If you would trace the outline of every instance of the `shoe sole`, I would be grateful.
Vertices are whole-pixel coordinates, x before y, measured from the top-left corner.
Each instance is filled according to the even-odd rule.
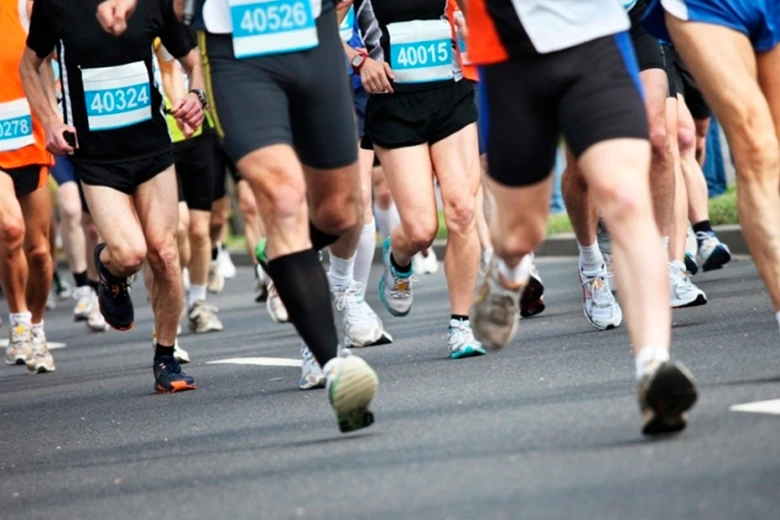
[[[89,317],[88,315],[83,316],[79,315],[74,315],[73,317],[73,321],[76,322],[80,322],[87,321]]]
[[[590,325],[597,330],[602,331],[612,330],[618,328],[622,323],[623,316],[622,313],[622,309],[620,312],[620,317],[616,324],[610,324],[605,327],[600,326],[595,323],[587,313],[583,307],[583,313]]]
[[[41,365],[34,368],[35,369],[30,369],[28,366],[27,369],[28,374],[33,375],[46,373],[55,372],[56,371],[56,367],[48,367]]]
[[[307,379],[301,379],[299,382],[299,389],[304,390],[311,390],[316,389],[325,388],[326,384],[326,379],[323,374],[323,376],[315,381]]]
[[[699,294],[696,299],[688,303],[683,304],[679,305],[673,305],[672,308],[677,309],[693,307],[700,306],[707,304],[706,296]]]
[[[545,310],[545,305],[543,301],[544,287],[536,278],[531,277],[521,296],[520,305],[521,311],[520,313],[523,318],[528,318],[539,314]]]
[[[8,365],[25,365],[26,363],[25,359],[23,358],[18,358],[12,361],[7,359],[6,358],[5,363]]]
[[[647,391],[645,400],[648,407],[644,414],[642,431],[643,435],[655,435],[681,432],[687,425],[687,412],[697,402],[698,393],[693,376],[685,369],[670,363],[666,363],[659,368]]]
[[[187,383],[183,381],[176,381],[171,384],[170,388],[166,388],[159,384],[156,384],[155,389],[156,393],[172,393],[184,391],[193,390],[197,388],[196,386]]]
[[[355,345],[348,343],[345,339],[345,348],[365,348],[375,346],[380,346],[394,343],[391,335],[387,332],[383,331],[379,339],[361,346]]]
[[[725,251],[721,251],[716,253],[714,252],[703,265],[702,268],[703,272],[706,272],[723,268],[723,266],[731,261],[731,254]]]
[[[257,303],[264,303],[267,301],[268,297],[268,292],[266,288],[261,294],[257,295],[256,294],[255,301]]]
[[[481,356],[486,354],[486,350],[483,348],[478,348],[469,346],[462,350],[457,352],[450,352],[450,359],[465,359],[465,358]]]
[[[330,395],[330,400],[335,412],[340,431],[346,433],[369,427],[374,421],[374,415],[368,408],[376,393],[378,385],[378,379],[374,371],[363,361],[355,357],[346,357],[344,361],[336,381],[331,384]]]

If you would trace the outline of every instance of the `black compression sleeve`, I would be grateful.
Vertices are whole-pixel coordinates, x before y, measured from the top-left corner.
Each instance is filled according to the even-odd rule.
[[[43,59],[47,57],[54,51],[58,38],[58,33],[56,29],[55,14],[53,7],[50,0],[34,0],[33,5],[32,14],[29,27],[27,42],[27,47],[34,51],[39,58]]]
[[[195,39],[190,29],[176,18],[173,8],[173,0],[163,0],[160,4],[162,11],[163,24],[159,35],[164,46],[173,57],[178,60],[186,55],[197,46]]]

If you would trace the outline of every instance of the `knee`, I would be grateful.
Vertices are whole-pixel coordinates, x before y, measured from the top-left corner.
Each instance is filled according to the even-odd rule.
[[[670,141],[669,135],[664,120],[651,123],[649,133],[649,138],[653,157],[657,160],[658,158],[665,159],[671,154]]]
[[[284,163],[264,163],[251,168],[246,168],[247,176],[252,185],[253,189],[257,191],[263,215],[278,220],[297,217],[305,207],[307,203],[305,182],[302,175],[294,175]],[[250,209],[245,196],[245,209]]]
[[[0,241],[2,241],[3,247],[6,251],[13,250],[20,248],[24,240],[25,230],[24,220],[21,214],[9,216],[2,223],[2,227],[0,230]]]
[[[738,166],[737,173],[740,182],[763,183],[774,182],[773,191],[777,194],[777,173],[780,169],[780,147],[777,138],[774,134],[749,132],[734,151]],[[771,177],[767,178],[767,172],[771,172]]]
[[[204,244],[210,242],[210,228],[209,230],[208,220],[201,222],[197,220],[192,220],[190,226],[189,233],[190,239],[193,244]]]
[[[502,257],[511,258],[519,258],[534,252],[538,245],[543,241],[545,233],[545,224],[543,218],[535,223],[532,218],[528,220],[522,228],[516,228],[511,232],[503,235],[496,241],[494,236],[494,249],[498,250]]]
[[[318,228],[327,233],[334,235],[339,236],[354,228],[362,223],[362,204],[354,197],[347,200],[343,197],[336,197],[321,203],[312,210],[312,218]]]
[[[246,220],[257,218],[258,210],[255,198],[250,189],[239,191],[239,210]]]
[[[177,244],[173,236],[170,236],[165,238],[159,239],[149,243],[148,248],[148,259],[153,271],[157,273],[167,273],[179,269],[179,258]]]
[[[184,239],[188,237],[190,228],[190,222],[189,218],[182,215],[180,215],[179,221],[177,229],[177,239]]]
[[[627,178],[606,186],[599,186],[599,208],[610,229],[614,229],[621,223],[634,218],[641,213],[645,213],[651,216],[652,210],[649,193],[643,191]]]
[[[680,127],[678,130],[678,146],[682,157],[692,153],[696,153],[697,149],[697,137],[694,131],[688,128]]]
[[[427,218],[421,217],[412,222],[402,222],[403,230],[408,243],[414,251],[421,251],[430,247],[435,239],[438,228],[438,223],[435,217]]]
[[[74,201],[69,200],[60,202],[60,210],[63,221],[64,222],[68,223],[69,227],[76,227],[81,222],[82,214],[81,201],[78,198]]]
[[[49,241],[47,236],[42,236],[27,246],[25,251],[28,262],[31,266],[35,266],[40,267],[48,264],[52,261],[51,252]]]
[[[141,268],[147,256],[147,250],[143,243],[137,244],[112,245],[110,249],[112,265],[116,268],[116,270],[129,275],[138,272]]]
[[[448,200],[444,201],[444,215],[447,228],[449,233],[466,234],[473,228],[475,215],[475,197],[459,197],[453,200]]]

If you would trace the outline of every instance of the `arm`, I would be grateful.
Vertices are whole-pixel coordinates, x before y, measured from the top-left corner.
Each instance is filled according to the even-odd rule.
[[[205,108],[201,103],[199,97],[194,93],[190,92],[183,97],[178,98],[174,103],[171,113],[177,120],[186,137],[190,137],[201,125],[204,119],[203,110]],[[204,90],[205,84],[200,59],[200,55],[198,49],[193,49],[179,60],[190,80],[190,86],[191,90]]]
[[[167,57],[161,47],[156,52],[160,69],[163,90],[168,100],[172,102],[185,96],[183,77],[181,68],[177,62],[171,58],[166,60]]]
[[[354,0],[343,0],[339,1],[337,0],[335,10],[336,8],[337,24],[341,24],[348,12],[349,7],[352,5]]]
[[[54,111],[58,113],[58,105],[56,93],[56,83],[54,78],[52,54],[44,60],[41,68],[40,69],[40,79],[44,87],[45,92]]]
[[[105,31],[115,36],[120,36],[127,28],[127,21],[133,13],[137,5],[137,0],[104,0],[98,5],[96,15],[100,24]]]

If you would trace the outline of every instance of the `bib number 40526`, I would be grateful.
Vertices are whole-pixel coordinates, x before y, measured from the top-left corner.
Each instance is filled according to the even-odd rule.
[[[309,18],[304,0],[300,0],[290,4],[272,4],[265,6],[261,5],[257,5],[252,9],[248,9],[244,12],[239,26],[248,33],[259,33],[274,32],[282,30],[292,30],[298,28],[305,27]]]

